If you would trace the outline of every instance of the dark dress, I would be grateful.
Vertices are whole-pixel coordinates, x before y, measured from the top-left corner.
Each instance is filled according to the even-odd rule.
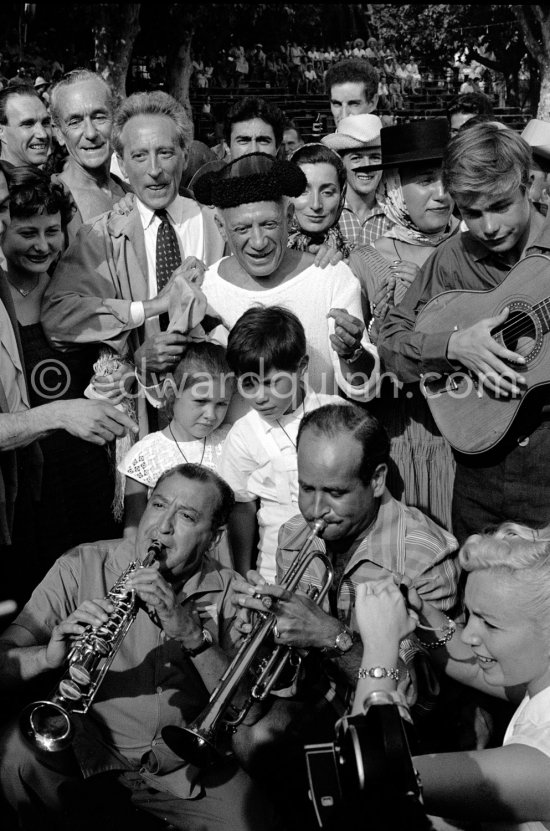
[[[111,506],[114,490],[114,471],[107,447],[96,445],[73,436],[62,429],[40,440],[43,457],[43,468],[40,501],[34,508],[34,522],[17,523],[25,540],[19,540],[27,550],[31,549],[32,571],[28,576],[30,590],[40,580],[58,556],[70,548],[81,543],[120,536],[120,528],[113,519]],[[83,358],[82,353],[63,353],[50,348],[40,322],[25,326],[19,325],[31,407],[40,406],[58,398],[68,399],[81,396],[90,376],[90,361]]]

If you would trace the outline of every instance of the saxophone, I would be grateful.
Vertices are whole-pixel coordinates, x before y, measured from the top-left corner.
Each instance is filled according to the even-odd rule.
[[[74,726],[71,720],[71,714],[86,714],[100,686],[138,612],[139,604],[135,590],[125,587],[126,581],[138,568],[150,566],[163,549],[159,541],[153,541],[143,561],[136,559],[124,570],[106,596],[114,607],[107,622],[98,627],[88,624],[82,634],[75,639],[68,656],[66,669],[50,698],[33,702],[22,711],[19,720],[19,726],[23,736],[34,749],[50,753],[64,750],[71,745],[74,734]]]

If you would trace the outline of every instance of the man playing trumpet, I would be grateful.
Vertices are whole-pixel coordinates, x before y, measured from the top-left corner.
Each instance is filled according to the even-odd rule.
[[[125,583],[141,599],[141,605],[86,716],[71,716],[75,731],[71,754],[36,753],[23,742],[17,727],[10,727],[0,739],[0,765],[3,796],[18,813],[19,829],[97,828],[106,811],[124,820],[128,802],[187,831],[271,828],[268,805],[259,803],[257,789],[234,762],[204,776],[172,753],[162,740],[161,731],[167,725],[183,726],[201,710],[227,664],[239,636],[232,624],[235,611],[229,594],[234,572],[222,567],[209,556],[221,533],[233,504],[232,490],[217,474],[199,465],[185,464],[172,469],[158,479],[133,540],[116,540],[80,546],[59,558],[18,616],[0,638],[0,677],[6,688],[63,668],[72,644],[88,624],[98,627],[106,624],[115,612],[115,600],[105,597],[114,582],[136,558],[141,562],[155,541],[160,544],[156,563],[132,572]]]
[[[324,578],[321,560],[313,558],[296,593],[266,582],[256,571],[248,571],[246,580],[238,576],[233,583],[234,601],[241,609],[261,611],[268,607],[276,614],[275,643],[308,650],[307,663],[318,671],[312,690],[311,676],[306,676],[299,701],[277,700],[266,717],[248,731],[240,730],[235,741],[242,762],[255,771],[270,768],[265,778],[277,793],[277,776],[283,772],[270,767],[270,761],[283,758],[285,783],[296,782],[297,800],[291,800],[297,829],[311,812],[306,803],[301,816],[297,807],[300,792],[307,796],[307,784],[290,773],[292,747],[298,766],[303,760],[303,741],[323,739],[323,728],[331,735],[335,720],[349,709],[357,681],[362,652],[355,619],[355,593],[358,584],[390,575],[399,582],[406,575],[421,596],[443,611],[451,610],[456,602],[458,573],[456,539],[416,509],[394,500],[385,485],[389,456],[389,438],[380,423],[357,405],[328,405],[307,413],[301,421],[297,441],[300,514],[287,522],[280,528],[277,564],[279,583],[316,520],[323,519],[327,527],[312,545],[330,558],[335,575],[325,600],[319,605],[305,594],[308,585],[320,587]],[[372,667],[375,677],[392,676],[406,692],[410,703],[423,703],[415,672],[420,648],[410,641],[395,667]],[[250,622],[237,623],[242,632],[249,632]],[[272,750],[275,738],[283,743],[276,754]]]

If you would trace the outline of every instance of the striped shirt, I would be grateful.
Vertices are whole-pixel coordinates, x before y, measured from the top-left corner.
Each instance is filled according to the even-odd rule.
[[[367,245],[371,245],[388,230],[395,224],[389,220],[385,213],[381,204],[377,202],[369,216],[363,222],[359,218],[347,203],[344,206],[338,224],[338,226],[344,238],[352,249],[358,246]]]
[[[387,489],[382,497],[377,517],[370,529],[349,560],[336,587],[335,607],[331,608],[326,596],[321,607],[326,613],[335,616],[353,631],[358,632],[354,610],[357,585],[370,580],[379,580],[390,576],[409,577],[422,599],[447,612],[456,604],[459,569],[456,555],[458,544],[456,539],[417,509],[409,507],[393,498]],[[311,530],[302,516],[298,514],[280,528],[277,556],[278,582],[289,567]],[[324,567],[318,557],[308,567],[298,588],[305,592],[309,585],[321,587],[324,577]],[[336,673],[330,684],[331,689],[324,694],[330,700],[341,698],[341,709],[346,710],[352,690],[342,688],[342,674]],[[409,665],[421,648],[414,637],[401,643],[400,656]],[[311,548],[326,553],[325,543],[316,537]],[[325,668],[330,678],[332,668],[337,669],[337,660],[325,662]]]

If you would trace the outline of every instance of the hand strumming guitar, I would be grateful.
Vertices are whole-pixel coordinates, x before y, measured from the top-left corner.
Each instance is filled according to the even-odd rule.
[[[494,329],[504,323],[508,316],[510,310],[506,307],[499,315],[481,320],[466,329],[453,332],[447,345],[447,359],[452,362],[458,362],[474,373],[485,387],[500,397],[507,397],[521,394],[526,383],[524,377],[517,371],[508,366],[504,361],[509,361],[520,365],[525,364],[525,360],[520,354],[511,351],[497,342],[491,334]]]

